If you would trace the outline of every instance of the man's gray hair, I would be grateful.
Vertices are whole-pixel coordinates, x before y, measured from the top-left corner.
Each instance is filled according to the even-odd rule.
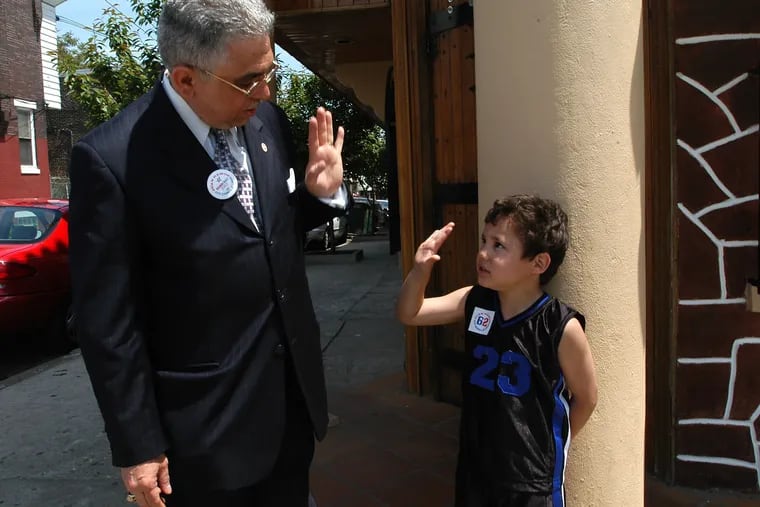
[[[274,29],[274,15],[261,0],[166,0],[163,6],[158,25],[158,47],[163,63],[168,70],[178,65],[189,65],[208,70],[213,69],[224,57],[229,43],[238,38],[265,36],[272,37]]]

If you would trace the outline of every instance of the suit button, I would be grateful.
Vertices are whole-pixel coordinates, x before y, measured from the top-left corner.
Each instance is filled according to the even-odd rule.
[[[287,297],[286,292],[283,288],[283,290],[278,290],[278,300],[281,302],[279,303],[284,303],[287,301]]]
[[[272,247],[275,245],[275,241],[274,240],[270,240],[269,242],[269,246]]]
[[[274,351],[274,356],[277,357],[284,357],[285,353],[285,347],[282,343],[278,343],[275,348]]]

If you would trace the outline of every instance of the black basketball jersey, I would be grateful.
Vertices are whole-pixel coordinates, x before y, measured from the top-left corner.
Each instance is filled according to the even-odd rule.
[[[546,293],[524,312],[508,320],[502,318],[498,292],[475,285],[466,300],[465,364],[462,379],[463,399],[461,415],[459,460],[457,474],[457,507],[479,507],[503,505],[498,501],[512,492],[553,494],[555,506],[564,506],[564,471],[570,439],[569,416],[569,395],[558,360],[558,345],[567,322],[575,317],[585,326],[584,316]]]

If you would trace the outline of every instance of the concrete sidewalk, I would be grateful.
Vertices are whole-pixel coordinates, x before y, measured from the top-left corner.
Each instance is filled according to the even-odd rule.
[[[458,408],[406,393],[403,366],[404,356],[403,327],[393,318],[393,306],[401,282],[397,256],[388,256],[388,243],[380,237],[359,238],[342,249],[361,249],[364,258],[358,263],[351,254],[308,255],[308,275],[321,330],[330,412],[336,416],[325,440],[317,444],[312,473],[312,488],[319,507],[452,507],[457,444]],[[110,456],[101,421],[80,355],[75,352],[0,383],[0,507],[124,507],[124,490],[116,470],[110,466]],[[743,507],[758,506],[755,498],[728,497],[715,493],[669,488],[652,480],[646,481],[647,507],[685,507],[700,506]],[[581,499],[569,498],[573,505],[584,505]]]
[[[419,507],[451,505],[456,446],[457,408],[405,393],[403,382],[404,343],[402,326],[393,318],[393,307],[401,280],[397,256],[388,256],[388,241],[381,237],[358,238],[342,249],[362,249],[363,259],[357,262],[353,254],[309,255],[307,259],[309,280],[321,329],[330,411],[336,418],[324,442],[318,444],[313,469],[313,488],[319,507],[366,506]],[[108,507],[125,505],[123,488],[117,472],[112,466],[102,423],[80,355],[76,352],[0,383],[0,507]]]
[[[312,488],[319,507],[445,507],[453,505],[453,484],[457,450],[458,408],[409,394],[404,385],[404,329],[394,316],[394,305],[401,283],[401,273],[397,256],[388,256],[388,243],[380,238],[361,238],[346,248],[361,248],[364,253],[363,261],[336,270],[315,263],[334,260],[310,259],[309,275],[317,313],[322,327],[323,348],[327,345],[324,356],[330,411],[340,423],[330,429],[325,440],[317,445],[312,475]]]

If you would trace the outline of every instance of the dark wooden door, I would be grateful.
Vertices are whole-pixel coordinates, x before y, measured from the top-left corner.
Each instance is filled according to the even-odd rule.
[[[678,485],[760,492],[760,375],[756,372],[760,359],[760,315],[747,310],[744,297],[747,278],[758,278],[758,186],[760,182],[758,120],[760,85],[756,71],[760,62],[760,19],[757,0],[669,0],[665,2],[647,1],[649,37],[649,114],[655,121],[649,124],[649,214],[647,226],[650,245],[648,359],[648,469],[657,476]]]
[[[433,217],[436,228],[450,221],[456,222],[455,231],[441,251],[442,260],[436,268],[433,291],[442,294],[475,282],[475,260],[478,244],[480,222],[478,216],[477,183],[474,28],[472,22],[472,8],[467,1],[429,0],[428,44],[427,50],[432,70],[431,80],[434,139],[433,148]],[[461,400],[460,383],[461,352],[463,348],[463,324],[437,328],[428,342],[432,350],[432,385],[438,399],[457,403]]]

